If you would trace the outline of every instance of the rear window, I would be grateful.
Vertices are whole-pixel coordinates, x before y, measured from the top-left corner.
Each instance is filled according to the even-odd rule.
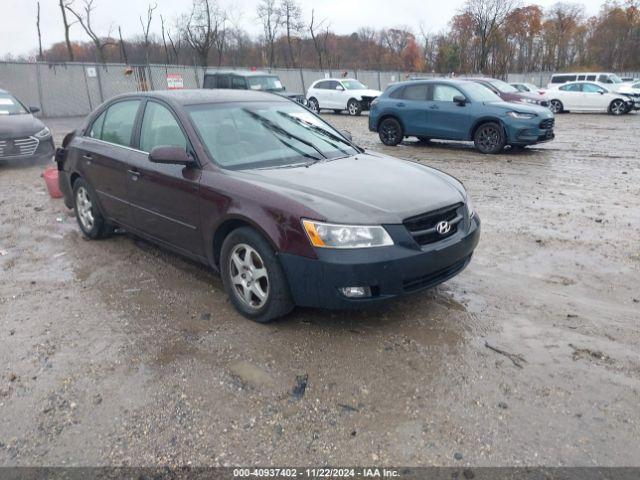
[[[123,146],[130,146],[134,126],[140,102],[140,100],[129,100],[116,103],[108,108],[102,129],[101,140]]]
[[[553,77],[552,75],[551,83],[560,84],[560,83],[564,83],[572,81],[576,81],[576,75],[554,75]]]
[[[425,101],[427,98],[427,92],[428,86],[425,84],[420,84],[416,85],[409,85],[404,87],[401,98],[406,100]]]

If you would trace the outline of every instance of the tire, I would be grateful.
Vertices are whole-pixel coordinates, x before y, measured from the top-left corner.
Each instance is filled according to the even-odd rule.
[[[378,128],[379,137],[383,144],[390,146],[395,146],[402,142],[404,136],[402,127],[398,120],[392,117],[385,118],[379,125]]]
[[[308,101],[308,108],[317,114],[321,113],[320,112],[320,107],[317,99],[313,97],[311,97]]]
[[[484,154],[496,154],[503,150],[506,143],[506,138],[502,126],[494,122],[490,122],[479,125],[474,134],[474,144],[479,151]]]
[[[350,99],[347,105],[347,110],[350,116],[357,116],[361,115],[362,110],[362,106],[360,102],[354,99]]]
[[[608,109],[608,113],[612,115],[616,115],[616,116],[628,113],[628,108],[626,104],[623,100],[619,99],[614,99],[611,103]]]
[[[73,183],[73,204],[79,226],[84,236],[90,239],[97,239],[106,238],[113,233],[113,226],[106,221],[96,203],[97,196],[92,188],[81,177]]]
[[[565,110],[561,101],[556,99],[554,99],[550,101],[549,106],[550,110],[554,113],[557,114],[561,113]]]
[[[241,314],[247,318],[260,323],[266,323],[288,314],[295,306],[292,300],[287,280],[280,263],[271,245],[255,230],[249,227],[243,227],[232,231],[225,239],[221,248],[220,263],[220,269],[224,287],[234,306]]]

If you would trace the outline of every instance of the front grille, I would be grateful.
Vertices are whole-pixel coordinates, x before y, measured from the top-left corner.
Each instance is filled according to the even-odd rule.
[[[541,129],[551,129],[554,127],[555,119],[551,118],[547,119],[546,119],[540,122],[539,127]]]
[[[10,140],[0,140],[0,158],[18,156],[33,156],[37,149],[39,144],[39,139],[31,137],[27,137]]]
[[[437,271],[422,276],[416,277],[403,281],[403,288],[405,292],[409,292],[433,286],[443,282],[452,277],[462,270],[466,266],[470,259],[470,255],[452,265]]]
[[[436,242],[453,235],[457,232],[458,226],[463,217],[462,211],[463,205],[461,202],[450,206],[406,219],[403,223],[416,242],[420,245],[425,245]],[[442,234],[436,230],[436,226],[443,221],[449,222],[451,228],[448,233]]]

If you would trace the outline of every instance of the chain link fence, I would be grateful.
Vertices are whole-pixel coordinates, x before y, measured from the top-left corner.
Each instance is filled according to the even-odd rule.
[[[38,63],[0,62],[0,89],[8,90],[28,106],[39,107],[44,117],[65,117],[86,115],[106,100],[123,93],[174,88],[194,89],[201,88],[206,69],[200,67],[179,65],[156,65],[130,66],[119,64],[64,63],[60,64]],[[371,89],[384,90],[389,84],[414,77],[427,78],[440,76],[436,74],[413,73],[398,71],[344,70],[325,70],[273,68],[270,72],[279,76],[287,91],[304,94],[315,80],[332,77],[344,77],[357,78]],[[507,75],[510,82],[529,82],[545,87],[550,80],[551,71]],[[620,76],[640,77],[640,72],[623,72]],[[225,70],[233,70],[233,67],[220,67]]]

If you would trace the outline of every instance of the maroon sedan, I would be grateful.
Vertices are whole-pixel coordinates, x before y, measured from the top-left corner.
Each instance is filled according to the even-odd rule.
[[[467,266],[479,238],[480,222],[461,183],[448,175],[418,163],[400,160],[358,148],[348,137],[296,102],[273,94],[238,90],[201,90],[133,94],[116,97],[91,114],[82,128],[68,135],[57,157],[66,206],[74,208],[81,231],[91,239],[105,238],[118,226],[218,270],[233,304],[245,316],[262,323],[287,314],[295,305],[334,308],[360,307],[434,286],[452,277]]]
[[[545,99],[536,94],[532,93],[523,92],[511,85],[499,79],[487,78],[481,77],[483,78],[464,78],[466,80],[475,82],[484,86],[493,92],[505,101],[515,103],[522,103],[547,107],[548,103]]]

